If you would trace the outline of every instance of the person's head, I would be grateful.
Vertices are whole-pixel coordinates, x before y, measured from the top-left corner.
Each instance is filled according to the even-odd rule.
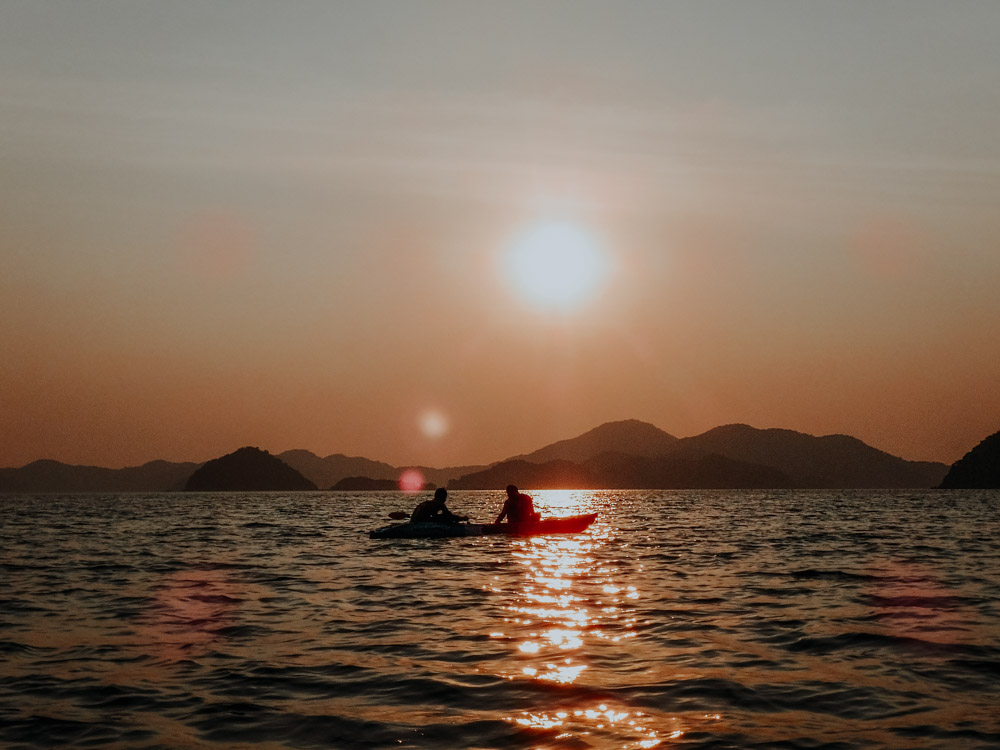
[[[435,490],[433,500],[434,498],[435,503],[443,505],[447,498],[447,492],[445,488],[440,487]]]
[[[516,497],[519,493],[518,489],[515,485],[511,484],[506,487],[506,491],[507,495],[511,498]]]

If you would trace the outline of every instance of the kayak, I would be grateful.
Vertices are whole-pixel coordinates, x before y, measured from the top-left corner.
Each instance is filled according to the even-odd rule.
[[[393,524],[371,531],[369,537],[375,539],[408,539],[466,537],[504,534],[518,536],[576,533],[583,531],[593,523],[598,514],[593,513],[568,517],[548,518],[532,523],[518,524],[502,523],[498,524],[440,523],[426,522]]]

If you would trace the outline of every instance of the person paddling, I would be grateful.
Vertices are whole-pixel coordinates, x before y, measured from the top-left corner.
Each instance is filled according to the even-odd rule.
[[[494,523],[500,524],[506,516],[512,524],[534,523],[540,520],[540,514],[534,510],[533,499],[528,495],[520,492],[515,485],[511,484],[506,487],[507,498],[499,515]]]
[[[454,514],[446,507],[447,491],[444,487],[436,489],[433,499],[424,501],[417,505],[410,518],[410,523],[457,523],[468,520],[468,517]]]

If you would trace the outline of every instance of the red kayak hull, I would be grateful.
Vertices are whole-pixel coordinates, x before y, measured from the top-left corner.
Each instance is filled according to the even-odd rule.
[[[547,518],[533,523],[517,524],[504,523],[484,525],[482,534],[505,534],[517,536],[527,536],[568,533],[579,533],[589,527],[597,517],[597,513],[557,518]]]
[[[497,524],[454,524],[432,523],[407,523],[390,525],[370,532],[370,537],[376,539],[419,538],[442,538],[491,535],[533,536],[552,534],[565,534],[582,532],[594,522],[598,513],[556,518],[546,518],[534,523],[516,524],[505,523]]]

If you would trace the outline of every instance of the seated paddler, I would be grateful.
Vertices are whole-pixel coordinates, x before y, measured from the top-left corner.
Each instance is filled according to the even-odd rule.
[[[422,502],[415,507],[410,519],[410,523],[457,523],[468,520],[468,517],[452,513],[446,506],[447,492],[445,488],[437,488],[435,492],[433,498]]]
[[[497,525],[507,518],[511,524],[535,523],[540,520],[540,514],[535,511],[532,498],[528,495],[520,492],[516,486],[512,484],[506,487],[507,496],[500,513],[495,521]]]

